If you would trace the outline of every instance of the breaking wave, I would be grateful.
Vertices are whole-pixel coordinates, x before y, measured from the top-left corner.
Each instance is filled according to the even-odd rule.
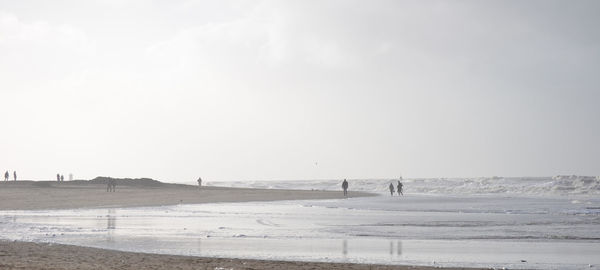
[[[405,193],[428,194],[513,194],[536,195],[600,195],[600,177],[592,176],[561,175],[552,177],[492,177],[470,178],[425,178],[403,179]],[[244,181],[222,182],[209,182],[208,185],[215,186],[240,187],[270,189],[330,190],[341,190],[341,180],[287,180],[285,181]],[[395,185],[398,179],[349,179],[350,191],[361,191],[379,193],[388,193],[389,182]]]

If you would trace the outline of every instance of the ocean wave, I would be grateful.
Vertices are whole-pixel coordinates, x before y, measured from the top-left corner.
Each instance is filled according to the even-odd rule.
[[[487,194],[560,195],[600,195],[600,177],[592,176],[561,175],[552,177],[491,177],[469,178],[427,178],[403,179],[404,193],[415,194]],[[341,180],[283,180],[281,181],[244,181],[222,182],[212,182],[208,185],[217,186],[240,187],[270,189],[330,190],[341,190]],[[390,183],[396,184],[399,179],[349,179],[349,190],[378,193],[389,193],[388,187]]]

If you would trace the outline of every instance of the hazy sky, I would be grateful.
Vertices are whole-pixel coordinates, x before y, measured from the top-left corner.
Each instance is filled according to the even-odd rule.
[[[206,180],[308,179],[414,177],[546,176],[561,174],[600,175],[600,1],[273,1],[155,1],[121,0],[99,1],[0,1],[0,171],[16,170],[23,179],[53,179],[57,173],[88,179],[100,175],[120,177],[149,177],[170,182],[193,181],[201,176]]]

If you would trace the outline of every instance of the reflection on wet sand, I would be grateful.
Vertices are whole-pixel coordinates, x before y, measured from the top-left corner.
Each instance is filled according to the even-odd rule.
[[[398,258],[402,256],[402,241],[400,240],[389,240],[388,245],[389,243],[387,250],[390,256],[390,258]],[[349,255],[348,248],[348,240],[343,238],[342,243],[342,252],[341,252],[344,258],[345,258]],[[394,247],[396,247],[395,253],[395,257],[394,254]],[[381,250],[385,250],[385,248]]]
[[[108,213],[106,216],[107,225],[106,226],[107,232],[106,241],[111,242],[115,241],[114,240],[114,231],[116,228],[116,210],[114,209],[108,209]]]
[[[143,252],[201,256],[312,260],[347,262],[396,264],[428,264],[435,260],[437,265],[497,266],[504,262],[512,262],[526,259],[528,267],[551,268],[560,263],[564,268],[578,269],[582,262],[599,266],[597,252],[600,242],[594,241],[544,242],[509,240],[473,240],[468,238],[485,234],[460,227],[455,232],[468,240],[400,239],[402,233],[409,237],[419,232],[424,237],[434,233],[426,221],[453,218],[453,213],[421,214],[408,211],[401,217],[416,223],[417,230],[407,226],[378,226],[388,222],[389,213],[372,210],[343,210],[333,207],[307,207],[291,203],[262,203],[183,205],[176,206],[129,208],[20,211],[0,211],[0,234],[8,239],[50,242]],[[513,215],[472,213],[469,218],[478,219],[493,218],[500,222],[519,219]],[[455,222],[441,225],[434,228],[447,233]],[[577,228],[597,228],[597,223],[586,224]],[[570,216],[558,217],[561,221],[572,221]],[[421,221],[422,215],[428,215],[425,221]],[[261,223],[257,219],[270,221]]]
[[[116,229],[116,210],[114,209],[108,209],[107,220],[107,230]]]
[[[395,240],[396,244],[396,257],[398,257],[402,256],[402,241],[400,240]],[[394,240],[390,240],[389,243],[389,253],[391,257],[394,253]]]
[[[402,254],[402,242],[399,240],[397,240],[397,256],[401,256]]]

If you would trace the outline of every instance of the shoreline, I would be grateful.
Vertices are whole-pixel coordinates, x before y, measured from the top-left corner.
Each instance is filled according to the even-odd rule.
[[[52,181],[19,181],[15,182],[0,182],[0,211],[29,210],[51,210],[89,208],[135,207],[189,204],[290,200],[344,199],[342,191],[289,190],[269,189],[234,188],[209,186],[200,188],[191,185],[143,182],[129,185],[125,184],[117,185],[116,192],[106,192],[106,185],[84,181],[69,181],[60,183]],[[379,269],[383,270],[398,269],[433,270],[441,267],[424,266],[367,264],[299,261],[285,261],[188,256],[132,252],[61,244],[13,241],[0,239],[0,269],[177,269],[294,269],[298,270],[319,269],[349,269],[354,270]],[[377,194],[350,191],[348,197],[377,196]],[[448,269],[474,269],[472,268],[444,268]]]
[[[445,269],[449,270],[470,269],[485,269],[483,268],[443,268],[432,266],[393,265],[371,264],[291,261],[277,261],[248,259],[201,257],[145,253],[121,251],[61,244],[41,243],[0,240],[0,269],[29,269],[33,270],[52,269],[177,269],[185,270],[192,269],[265,269],[269,270],[282,269],[296,270],[325,269],[339,270],[343,269],[356,270],[389,270],[393,269],[400,270],[424,270]]]
[[[156,182],[117,185],[115,192],[107,192],[105,184],[91,183],[87,181],[68,181],[64,182],[46,181],[13,181],[8,182],[0,182],[0,210],[53,210],[62,209],[136,207],[210,203],[295,200],[344,199],[342,191],[303,190],[236,188],[209,186],[202,187],[180,184],[172,184]],[[362,192],[349,192],[349,197],[377,196],[377,194]]]

